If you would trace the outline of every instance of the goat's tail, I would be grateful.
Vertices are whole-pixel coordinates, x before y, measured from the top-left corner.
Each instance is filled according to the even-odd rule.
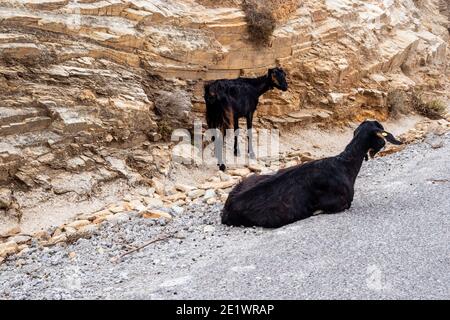
[[[220,130],[224,134],[226,129],[232,128],[234,123],[233,112],[231,106],[227,103],[227,99],[221,96],[215,89],[211,84],[205,85],[205,90],[204,97],[206,105],[206,119],[208,128],[212,129],[216,128]]]

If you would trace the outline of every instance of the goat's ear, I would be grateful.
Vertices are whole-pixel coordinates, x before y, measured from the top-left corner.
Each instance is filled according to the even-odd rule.
[[[403,143],[395,138],[391,133],[384,131],[377,131],[377,136],[384,139],[389,142],[396,145],[400,145],[403,144]]]
[[[277,74],[272,73],[271,75],[271,79],[274,84],[278,86],[280,86],[280,84],[276,75]]]

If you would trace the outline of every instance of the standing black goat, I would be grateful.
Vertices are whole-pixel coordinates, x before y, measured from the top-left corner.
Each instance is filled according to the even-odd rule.
[[[322,211],[326,213],[336,213],[350,208],[354,194],[354,184],[364,159],[368,161],[368,154],[373,158],[385,145],[385,140],[398,145],[402,143],[395,139],[393,135],[385,131],[382,125],[376,121],[365,121],[355,130],[353,139],[342,153],[336,156],[315,161],[281,170],[273,175],[254,175],[244,180],[232,190],[226,202],[221,216],[223,224],[239,226],[259,226],[273,228],[279,227],[311,216],[317,211]]]
[[[246,117],[248,133],[248,152],[251,158],[255,157],[252,146],[252,137],[251,132],[252,127],[253,115],[257,107],[259,97],[269,90],[277,88],[285,92],[288,88],[285,71],[280,68],[268,69],[267,75],[256,78],[241,78],[229,80],[225,79],[218,80],[205,84],[204,98],[206,103],[206,120],[209,129],[219,129],[224,137],[227,129],[233,128],[236,132],[239,128],[239,118]],[[226,169],[221,155],[222,151],[216,150],[216,155],[219,159],[219,166],[222,171]],[[235,132],[234,145],[234,155],[238,156],[237,135]],[[216,143],[216,149],[220,147]]]

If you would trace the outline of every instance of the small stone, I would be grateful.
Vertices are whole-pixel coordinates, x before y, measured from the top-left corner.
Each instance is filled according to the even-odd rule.
[[[81,220],[85,220],[94,221],[95,219],[109,215],[113,214],[112,213],[110,210],[106,209],[92,213],[84,214],[78,216],[77,219]]]
[[[208,225],[203,228],[203,232],[208,233],[214,233],[215,231],[215,227],[210,225]]]
[[[181,199],[185,199],[186,198],[186,194],[182,193],[177,193],[166,197],[165,200],[170,201],[176,201]]]
[[[74,259],[76,257],[76,253],[74,252],[70,252],[68,256],[69,256],[70,259]]]
[[[95,224],[99,224],[109,219],[114,215],[112,214],[108,214],[110,215],[102,216],[101,216],[97,218],[92,222]]]
[[[150,196],[150,197],[154,196],[155,192],[156,192],[155,188],[151,187],[153,188],[148,188],[147,191],[148,196]]]
[[[69,243],[73,243],[78,240],[84,238],[90,238],[94,233],[97,229],[97,225],[88,225],[83,227],[82,227],[74,232],[66,233],[67,235],[67,240],[65,240]]]
[[[55,228],[57,229],[53,232],[52,237],[56,237],[62,234],[63,232],[62,228]]]
[[[148,137],[150,141],[155,142],[156,142],[162,139],[162,138],[161,134],[153,132],[149,134],[148,133]]]
[[[123,201],[129,202],[132,201],[132,196],[128,194],[124,196]]]
[[[172,219],[172,216],[168,213],[164,211],[154,209],[152,210],[148,210],[141,212],[141,216],[144,218],[151,219],[155,219],[164,218],[170,220]]]
[[[11,228],[0,234],[0,237],[3,238],[7,238],[14,235],[19,234],[21,232],[21,228],[17,226],[16,226],[12,228]]]
[[[306,152],[302,154],[301,153],[300,158],[301,162],[308,162],[313,161],[316,159],[308,152]]]
[[[214,189],[207,189],[203,197],[204,200],[207,200],[211,198],[215,197],[216,193]]]
[[[105,141],[109,143],[109,142],[113,141],[114,137],[110,134],[107,134],[105,138]]]
[[[285,165],[285,169],[286,168],[292,167],[298,165],[298,162],[295,160],[290,160],[292,161],[288,161]]]
[[[220,197],[220,201],[225,202],[226,202],[226,201],[228,198],[228,194],[221,194]]]
[[[198,188],[194,187],[196,186],[187,185],[179,183],[175,184],[176,191],[177,190],[178,190],[182,192],[187,193]]]
[[[445,117],[448,123],[449,121],[450,123],[450,113],[448,113]]]
[[[217,201],[216,197],[213,197],[206,200],[207,205],[208,204],[211,205],[217,202]]]
[[[205,183],[200,186],[201,189],[225,189],[235,185],[238,182],[235,180],[228,180],[230,181],[216,182],[211,182]]]
[[[121,204],[113,205],[107,208],[112,212],[115,213],[119,213],[124,211],[128,211],[127,210],[124,205],[123,203]]]
[[[204,195],[205,194],[205,190],[199,189],[191,191],[187,194],[189,198],[194,199],[198,198]]]
[[[25,254],[29,252],[31,250],[28,245],[24,244],[20,245],[19,244],[18,253],[16,253],[20,256]]]
[[[173,195],[177,193],[178,193],[174,186],[172,185],[166,185],[164,189],[164,195],[167,196]]]
[[[257,164],[249,164],[248,169],[253,172],[260,173],[262,172],[263,168],[261,165]]]
[[[11,237],[7,240],[9,241],[13,241],[17,243],[19,245],[25,244],[31,241],[31,237],[27,235],[17,235],[12,237]]]
[[[92,235],[98,230],[98,225],[92,224],[81,227],[78,231],[81,232],[88,233]]]
[[[161,199],[155,198],[151,198],[147,197],[143,199],[145,204],[146,204],[147,208],[148,209],[158,207],[162,207],[163,205],[163,201]]]
[[[51,236],[50,235],[47,231],[42,231],[44,230],[36,232],[33,235],[33,237],[41,241],[44,240],[46,241],[50,239]]]
[[[7,256],[15,253],[18,252],[19,248],[18,244],[16,242],[12,241],[7,241],[9,242],[1,243],[0,246],[0,257],[7,257]]]
[[[232,179],[231,176],[226,173],[222,171],[218,171],[218,174],[221,181],[230,181]]]
[[[184,213],[184,208],[180,207],[176,205],[175,205],[171,207],[172,211],[175,211],[173,212],[177,215],[180,215]]]
[[[77,230],[74,227],[66,226],[65,225],[64,230],[67,234],[71,234],[76,233]]]
[[[69,159],[66,164],[66,167],[71,170],[75,171],[78,170],[86,165],[85,161],[80,157],[76,157]]]
[[[130,220],[130,216],[125,212],[123,212],[113,215],[107,217],[107,221],[114,222],[124,222]]]
[[[154,177],[153,177],[151,181],[152,181],[153,187],[154,188],[156,193],[162,196],[164,196],[164,184],[158,179]]]
[[[214,177],[212,177],[208,179],[207,180],[207,181],[215,183],[220,182],[221,182],[221,181],[220,177],[212,176]]]
[[[236,176],[245,177],[251,172],[250,169],[246,168],[236,168],[238,169],[233,169],[228,172],[231,175]]]
[[[78,229],[87,225],[91,224],[91,221],[87,220],[77,220],[75,221],[70,223],[65,226],[70,227],[77,229]]]
[[[130,211],[140,211],[145,209],[145,207],[143,203],[140,200],[136,199],[131,201],[130,200],[129,205]]]
[[[444,146],[444,142],[442,138],[441,137],[433,136],[425,139],[425,142],[431,146],[434,149],[442,148]]]
[[[181,199],[173,203],[173,205],[178,206],[184,206],[189,199],[188,198],[184,200],[182,199]]]
[[[0,188],[0,209],[7,209],[11,206],[12,202],[12,194],[11,190],[4,188]]]
[[[140,196],[145,197],[151,196],[148,191],[148,189],[142,189],[144,190],[139,190],[138,193]]]
[[[444,142],[442,141],[441,141],[431,144],[431,147],[434,149],[442,148],[444,146]]]

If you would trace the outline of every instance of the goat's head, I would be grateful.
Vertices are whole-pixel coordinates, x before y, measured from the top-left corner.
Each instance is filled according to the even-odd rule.
[[[278,67],[277,68],[273,68],[268,70],[268,78],[272,87],[275,87],[283,91],[287,91],[288,89],[288,85],[286,79],[286,74],[285,72],[282,68]]]
[[[377,121],[370,121],[366,120],[358,126],[358,128],[354,132],[354,137],[360,137],[365,141],[368,152],[365,157],[366,162],[369,156],[372,158],[384,147],[387,141],[393,144],[397,145],[401,145],[403,143],[398,140],[390,133],[384,130],[384,127]]]

